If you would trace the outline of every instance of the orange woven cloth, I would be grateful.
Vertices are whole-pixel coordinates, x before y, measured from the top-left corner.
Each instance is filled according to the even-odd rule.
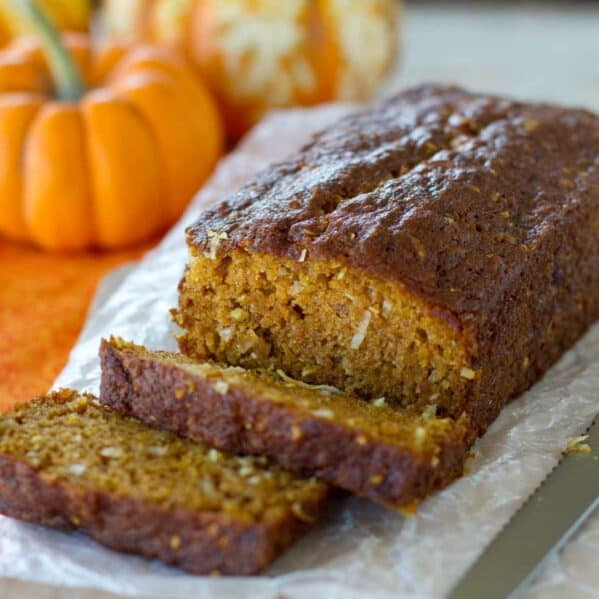
[[[67,361],[71,349],[79,334],[98,283],[105,274],[121,263],[140,258],[147,247],[122,252],[69,255],[46,253],[0,240],[0,411],[47,390]]]

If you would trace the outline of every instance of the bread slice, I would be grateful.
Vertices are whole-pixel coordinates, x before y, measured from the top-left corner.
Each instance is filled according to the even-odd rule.
[[[182,352],[198,360],[213,360],[247,368],[275,368],[311,384],[330,384],[365,397],[385,396],[389,402],[425,407],[431,404],[456,419],[466,410],[478,432],[483,433],[509,399],[530,387],[599,316],[599,116],[585,111],[471,93],[454,87],[428,85],[410,89],[330,125],[297,153],[265,170],[237,192],[206,212],[187,231],[189,260],[174,317],[183,330],[178,343]]]
[[[182,355],[150,351],[118,339],[102,342],[100,353],[102,368],[100,401],[106,406],[144,421],[227,451],[268,456],[284,468],[313,475],[322,480],[392,508],[398,508],[419,500],[448,484],[460,475],[472,436],[467,419],[438,418],[431,412],[422,415],[394,410],[381,397],[370,403],[326,386],[312,386],[289,378],[281,372],[253,371],[207,363],[196,363]]]
[[[145,425],[100,406],[94,397],[66,389],[18,407],[12,413],[0,415],[0,512],[15,518],[60,529],[81,529],[101,543],[116,550],[152,557],[196,573],[251,574],[261,570],[314,522],[327,496],[328,486],[314,480],[303,479],[278,468],[268,466],[265,459],[231,456]]]

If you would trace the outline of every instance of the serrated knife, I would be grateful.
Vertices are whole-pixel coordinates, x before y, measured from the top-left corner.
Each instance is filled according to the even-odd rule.
[[[599,505],[599,415],[590,427],[587,442],[591,448],[591,453],[574,452],[566,454],[553,470],[496,537],[450,593],[449,599],[500,599],[515,597],[539,573],[547,559],[562,547],[574,532]]]

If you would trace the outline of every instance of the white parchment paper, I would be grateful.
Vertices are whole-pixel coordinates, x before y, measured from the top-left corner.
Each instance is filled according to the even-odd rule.
[[[110,552],[81,535],[66,535],[0,517],[0,575],[66,586],[93,587],[132,596],[182,598],[195,597],[381,597],[442,597],[555,464],[568,439],[586,429],[599,407],[599,326],[595,326],[533,389],[507,407],[483,439],[479,441],[468,474],[445,491],[424,503],[416,515],[407,519],[353,497],[333,501],[323,522],[259,577],[218,579],[194,577],[143,559]],[[106,279],[93,306],[85,329],[56,385],[98,391],[99,373],[97,354],[100,337],[113,333],[154,348],[175,349],[174,330],[167,313],[176,303],[176,287],[186,261],[183,228],[198,217],[202,208],[222,197],[272,160],[279,159],[302,143],[309,134],[349,109],[338,105],[307,111],[295,111],[273,115],[253,132],[239,150],[225,160],[213,178],[182,219],[159,246],[138,265],[121,268]],[[599,551],[599,519],[596,515],[527,592],[528,597],[599,597],[599,575],[596,562]]]

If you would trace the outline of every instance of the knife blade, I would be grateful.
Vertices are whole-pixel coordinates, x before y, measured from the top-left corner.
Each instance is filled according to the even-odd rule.
[[[502,599],[514,596],[524,589],[541,570],[548,558],[561,548],[582,523],[599,505],[599,417],[596,418],[587,432],[591,452],[586,454],[578,452],[567,453],[490,544],[449,594],[449,599]]]

